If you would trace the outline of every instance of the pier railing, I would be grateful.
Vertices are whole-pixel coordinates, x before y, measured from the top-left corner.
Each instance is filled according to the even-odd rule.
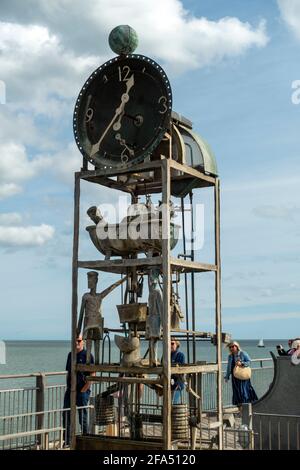
[[[41,447],[60,448],[62,443],[63,421],[62,417],[65,410],[63,409],[64,395],[66,388],[66,372],[47,372],[39,373],[0,376],[0,449],[15,448],[37,448]],[[264,358],[252,360],[252,376],[251,380],[258,396],[261,397],[268,389],[273,377],[273,363],[271,359]],[[202,373],[202,412],[214,411],[216,407],[215,385],[216,373]],[[153,411],[148,413],[152,416],[154,409],[158,414],[162,404],[160,399],[152,389],[144,386],[143,399],[145,409]],[[232,406],[231,399],[232,395],[231,382],[223,383],[223,404],[224,408]],[[94,398],[99,392],[99,384],[93,384],[90,402],[87,408],[89,413],[93,413]],[[77,433],[82,432],[77,422]],[[226,363],[224,361],[223,366],[225,374]],[[188,401],[187,391],[184,400]],[[149,427],[154,425],[149,422]]]

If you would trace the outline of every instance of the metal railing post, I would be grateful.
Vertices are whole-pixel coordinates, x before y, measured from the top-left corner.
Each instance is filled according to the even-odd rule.
[[[36,404],[35,411],[38,412],[42,412],[44,411],[45,403],[45,397],[46,379],[45,374],[41,373],[40,374],[36,376]],[[36,429],[43,429],[44,425],[44,415],[45,414],[41,413],[36,416]],[[37,435],[36,444],[40,445],[42,440],[41,435]]]

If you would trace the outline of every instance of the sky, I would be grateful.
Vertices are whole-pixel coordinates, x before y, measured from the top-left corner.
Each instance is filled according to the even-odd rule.
[[[117,24],[129,24],[136,30],[139,38],[138,53],[151,57],[163,67],[171,82],[173,97],[173,109],[191,120],[195,131],[208,141],[216,156],[221,188],[222,329],[236,338],[287,338],[300,335],[299,267],[300,259],[299,145],[300,105],[300,0],[143,0],[52,0],[48,2],[40,0],[1,0],[0,11],[0,239],[1,339],[70,339],[74,171],[80,170],[82,159],[73,138],[72,119],[75,101],[82,86],[94,69],[115,55],[108,46],[108,34]],[[85,213],[89,206],[118,202],[116,192],[83,183],[81,205],[80,259],[99,259],[99,255],[89,240],[85,227],[89,222]],[[210,274],[197,274],[197,327],[202,331],[211,331],[213,327],[213,280]],[[196,201],[204,205],[204,245],[197,253],[197,259],[212,263],[212,229],[210,196],[204,192]],[[105,324],[118,325],[115,303],[120,303],[120,293],[115,293],[103,303]],[[100,276],[98,292],[117,279],[104,272]],[[86,272],[79,272],[79,298],[87,289]]]

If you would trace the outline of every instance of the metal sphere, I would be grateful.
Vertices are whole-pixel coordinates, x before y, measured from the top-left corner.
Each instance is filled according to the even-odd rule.
[[[133,28],[128,25],[119,25],[112,30],[110,34],[108,39],[110,47],[112,51],[119,55],[124,54],[132,54],[137,47],[138,43],[138,37],[136,32]]]

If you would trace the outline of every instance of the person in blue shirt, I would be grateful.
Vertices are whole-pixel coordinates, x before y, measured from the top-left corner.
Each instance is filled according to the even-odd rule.
[[[86,375],[95,375],[95,373],[81,372],[77,372],[76,395],[76,407],[85,407],[88,405],[90,394],[90,384],[86,379]],[[66,365],[67,375],[67,387],[64,398],[64,409],[70,408],[71,384],[71,352],[69,352]],[[87,352],[84,348],[84,344],[82,335],[78,335],[76,339],[77,364],[86,364]],[[83,435],[88,433],[88,413],[87,408],[78,409],[79,421]],[[63,412],[63,426],[65,430],[65,444],[67,447],[70,443],[70,410]],[[94,364],[94,358],[91,354],[91,364]]]
[[[172,404],[182,404],[182,393],[184,389],[185,385],[184,376],[183,374],[172,374],[171,377]],[[185,357],[183,353],[179,351],[180,345],[180,341],[173,337],[171,339],[171,365],[177,364],[181,365],[185,364]]]
[[[235,365],[240,365],[243,367],[250,367],[250,358],[246,351],[242,351],[238,342],[234,341],[230,343],[229,342],[228,346],[230,353],[228,357],[226,376],[224,377],[226,382],[228,381],[231,374],[232,378],[232,390],[233,394],[232,399],[232,403],[237,406],[239,406],[243,403],[251,403],[259,399],[258,398],[254,389],[251,384],[250,379],[246,380],[241,380],[234,377],[233,372]]]

